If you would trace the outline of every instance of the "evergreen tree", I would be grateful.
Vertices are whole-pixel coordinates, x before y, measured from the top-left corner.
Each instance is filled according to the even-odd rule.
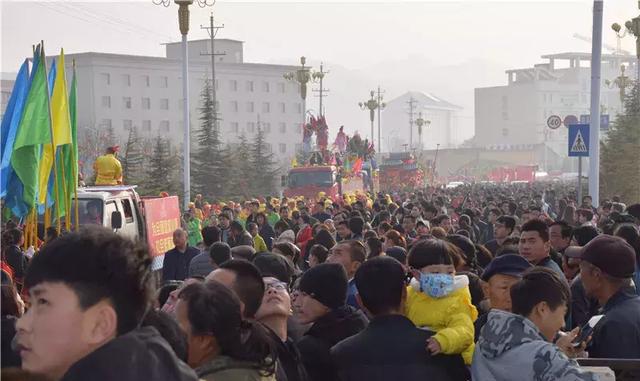
[[[137,128],[134,127],[129,130],[128,138],[124,148],[124,155],[120,159],[123,171],[123,179],[125,184],[138,184],[142,178],[145,158],[142,151],[142,142],[137,132]]]
[[[239,137],[239,143],[227,146],[224,160],[230,171],[228,178],[230,182],[229,191],[226,196],[237,199],[247,198],[254,193],[252,189],[253,182],[252,177],[254,172],[251,166],[251,161],[250,146],[244,134]]]
[[[194,193],[201,193],[207,199],[211,200],[218,199],[224,195],[226,191],[228,178],[228,171],[223,162],[223,155],[215,108],[211,94],[211,87],[210,83],[207,79],[201,93],[201,104],[199,109],[200,115],[200,127],[196,133],[196,139],[197,145],[192,156],[192,164],[191,168],[192,180],[192,185]]]
[[[147,194],[158,194],[164,190],[170,194],[176,194],[180,188],[177,179],[177,158],[171,152],[170,142],[159,135],[154,139],[154,145],[152,154],[149,161],[145,190]]]
[[[640,153],[640,88],[636,82],[635,87],[626,95],[624,103],[624,113],[618,115],[609,132],[606,140],[601,143],[600,180],[600,189],[602,197],[610,198],[614,195],[619,195],[624,202],[631,203],[638,202],[640,198]]]
[[[278,170],[275,166],[274,156],[272,152],[267,149],[263,129],[258,126],[258,131],[250,148],[250,156],[249,161],[252,174],[251,189],[254,195],[262,195],[273,194],[275,191],[275,180],[277,176]]]

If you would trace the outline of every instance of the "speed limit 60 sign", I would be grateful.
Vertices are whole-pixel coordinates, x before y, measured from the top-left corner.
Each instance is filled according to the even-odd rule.
[[[550,129],[554,129],[554,130],[558,128],[562,125],[562,121],[561,117],[556,115],[551,115],[547,120],[547,125]]]

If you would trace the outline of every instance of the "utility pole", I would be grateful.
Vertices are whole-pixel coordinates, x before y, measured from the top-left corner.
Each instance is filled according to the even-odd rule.
[[[324,116],[323,102],[323,98],[327,96],[325,93],[331,91],[323,88],[323,79],[325,75],[329,73],[329,71],[323,71],[323,63],[320,63],[320,72],[313,72],[312,76],[314,80],[319,80],[319,89],[315,89],[312,91],[318,93],[317,97],[319,97],[319,105],[318,116]]]
[[[409,101],[407,102],[409,105],[409,110],[408,115],[409,113],[410,134],[410,139],[409,146],[411,150],[413,147],[413,130],[414,118],[415,106],[417,102],[418,101],[412,97],[414,96],[411,96]]]
[[[213,13],[211,13],[210,18],[210,24],[208,27],[200,25],[200,28],[208,31],[210,38],[211,49],[211,53],[200,53],[201,56],[211,56],[211,63],[212,83],[211,87],[212,95],[212,99],[214,110],[214,123],[216,130],[218,127],[218,115],[217,98],[216,87],[215,64],[215,56],[222,56],[227,54],[225,53],[215,53],[215,37],[217,34],[218,30],[224,28],[224,24],[220,26],[215,26]]]
[[[592,198],[594,204],[599,206],[599,171],[600,159],[599,155],[600,135],[600,101],[601,79],[602,32],[603,10],[603,0],[594,0],[593,5],[593,20],[592,43],[591,66],[591,91],[590,114],[590,129],[589,133],[590,137],[589,146],[589,194]]]
[[[377,101],[379,106],[377,111],[378,115],[378,142],[377,149],[380,154],[382,152],[381,141],[381,110],[386,107],[386,105],[383,101],[383,95],[386,91],[382,90],[378,84],[377,95]]]

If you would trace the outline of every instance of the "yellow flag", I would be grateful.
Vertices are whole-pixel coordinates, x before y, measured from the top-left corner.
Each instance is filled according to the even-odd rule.
[[[49,179],[53,167],[55,148],[59,146],[72,143],[71,127],[70,120],[69,107],[65,69],[64,52],[62,49],[57,64],[57,69],[51,99],[52,135],[52,143],[43,145],[42,156],[39,174],[39,195],[38,200],[40,204],[45,204]],[[53,198],[62,196],[53,195]]]

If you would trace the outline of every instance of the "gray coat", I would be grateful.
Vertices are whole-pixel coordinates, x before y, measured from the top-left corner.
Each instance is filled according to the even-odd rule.
[[[492,381],[531,380],[540,381],[597,381],[599,377],[592,373],[582,370],[576,362],[570,359],[555,345],[546,341],[534,323],[522,316],[500,310],[492,310],[489,314],[488,320],[483,328],[476,346],[472,364],[472,376],[473,380]]]

